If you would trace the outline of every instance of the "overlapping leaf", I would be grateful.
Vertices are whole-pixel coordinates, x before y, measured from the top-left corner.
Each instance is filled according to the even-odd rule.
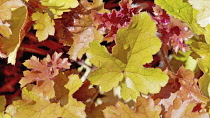
[[[76,60],[77,58],[81,59],[83,55],[89,47],[89,43],[93,41],[93,40],[97,40],[101,41],[103,37],[102,36],[94,27],[89,27],[82,32],[78,34],[75,34],[74,36],[74,40],[73,44],[68,53],[69,54],[71,59]]]
[[[59,18],[63,13],[63,12],[67,12],[70,11],[70,8],[74,8],[78,6],[79,4],[77,0],[58,0],[60,1],[56,0],[41,0],[41,4],[48,7],[50,10],[55,16],[55,18]]]
[[[187,23],[191,30],[195,32],[193,33],[199,34],[203,34],[203,27],[202,29],[198,23],[197,25],[196,16],[198,12],[197,10],[193,9],[191,5],[187,2],[186,2],[183,0],[155,0],[155,3],[165,10],[166,10],[167,13],[174,16],[179,19]]]
[[[201,88],[203,94],[207,97],[209,97],[210,95],[210,81],[209,77],[210,71],[209,72],[210,68],[210,55],[209,51],[210,49],[210,45],[202,42],[195,42],[191,44],[191,47],[193,51],[193,54],[197,56],[193,58],[198,58],[198,65],[200,68],[204,73],[204,74],[199,80],[199,84]]]
[[[195,111],[195,108],[197,105],[200,106],[194,102],[188,101],[183,101],[178,98],[175,98],[174,103],[173,101],[173,105],[170,106],[169,109],[164,116],[164,118],[184,118],[188,117],[193,118],[207,118],[209,117],[208,113],[204,110],[205,111],[199,110],[201,111]]]
[[[36,117],[45,118],[49,118],[47,117],[53,118],[62,117],[81,118],[85,118],[86,115],[84,111],[85,107],[85,105],[81,102],[79,102],[71,96],[82,84],[82,83],[78,76],[76,75],[71,75],[67,78],[69,78],[69,80],[65,87],[67,89],[71,92],[67,93],[68,95],[68,103],[62,106],[61,108],[60,103],[61,102],[51,102],[49,99],[49,98],[43,96],[43,94],[39,93],[35,93],[32,91],[27,90],[27,88],[23,88],[22,99],[23,100],[18,100],[13,102],[13,104],[7,107],[6,112],[14,118],[29,118],[27,117],[34,118],[38,118]]]
[[[52,59],[48,54],[46,58],[45,58],[39,62],[39,59],[34,56],[32,56],[30,60],[26,60],[24,63],[24,65],[28,68],[32,70],[30,71],[28,70],[24,71],[24,76],[20,81],[21,87],[23,87],[27,84],[31,83],[35,81],[37,82],[37,83],[36,87],[35,85],[33,91],[34,93],[38,93],[42,92],[46,98],[47,96],[50,98],[51,98],[55,96],[54,85],[54,81],[52,81],[59,73],[59,71],[63,69],[67,69],[70,67],[70,63],[69,63],[67,58],[62,59],[60,58],[62,54],[63,53],[56,53],[56,51],[52,57]],[[52,91],[49,91],[50,90]]]
[[[141,65],[148,63],[152,61],[152,55],[158,52],[160,48],[161,44],[160,40],[155,36],[156,29],[154,21],[153,22],[151,18],[147,13],[143,12],[139,15],[134,16],[130,25],[128,28],[123,28],[118,31],[116,42],[116,46],[113,49],[113,53],[111,56],[108,51],[97,42],[90,43],[90,48],[87,52],[87,54],[93,64],[99,68],[90,74],[89,79],[92,84],[101,86],[101,91],[108,91],[115,87],[117,87],[120,82],[121,90],[121,94],[124,99],[128,99],[130,97],[134,99],[139,96],[139,92],[146,93],[144,94],[151,93],[155,93],[159,92],[160,88],[166,85],[168,76],[159,69],[149,68],[145,68]],[[153,86],[153,88],[150,87]]]
[[[26,7],[24,5],[21,0],[12,0],[10,1],[3,1],[0,8],[0,19],[3,25],[1,25],[1,29],[4,28],[6,28],[5,29],[1,31],[2,35],[5,36],[5,37],[1,39],[2,44],[0,46],[2,51],[0,51],[8,56],[8,63],[10,63],[14,65],[16,61],[16,54],[22,40],[25,34],[23,32],[22,34],[24,28],[22,28],[26,25],[27,21],[27,15],[28,15]],[[10,27],[7,23],[7,21],[10,23]],[[13,10],[10,9],[13,8],[17,8]],[[7,20],[6,22],[3,20]],[[11,7],[10,5],[11,3]]]
[[[196,116],[208,116],[208,114],[205,110],[205,105],[207,105],[208,99],[204,96],[201,94],[199,86],[197,85],[197,81],[194,77],[194,73],[191,71],[186,69],[182,66],[183,67],[180,67],[176,75],[170,72],[169,73],[170,78],[168,84],[164,87],[162,88],[160,92],[152,96],[152,98],[159,102],[158,103],[158,104],[163,106],[165,112],[164,116],[167,118],[171,118],[171,117],[175,118],[188,116],[189,114],[193,114]]]
[[[154,101],[150,98],[147,99],[143,97],[138,97],[135,105],[135,109],[133,110],[131,109],[126,105],[119,101],[117,102],[115,106],[112,106],[108,107],[104,110],[103,110],[105,118],[160,118],[159,115],[161,111],[161,106],[157,105],[155,105]]]
[[[38,13],[33,13],[32,16],[32,20],[35,21],[36,25],[35,23],[34,28],[35,29],[37,30],[36,34],[36,38],[37,37],[39,41],[43,41],[43,40],[47,39],[48,35],[54,35],[55,31],[54,25],[55,25],[54,21],[49,17],[48,13],[44,13],[44,14],[37,12]]]

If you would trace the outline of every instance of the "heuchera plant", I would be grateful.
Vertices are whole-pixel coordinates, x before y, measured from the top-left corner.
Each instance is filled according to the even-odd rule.
[[[118,1],[116,0],[107,1],[97,0],[90,1],[86,0],[4,0],[0,2],[0,104],[0,118],[86,118],[181,118],[189,117],[196,118],[209,118],[210,78],[210,6],[210,2],[203,0],[198,1],[194,0],[125,0]]]

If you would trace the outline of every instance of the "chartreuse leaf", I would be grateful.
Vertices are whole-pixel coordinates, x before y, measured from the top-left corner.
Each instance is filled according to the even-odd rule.
[[[74,8],[78,6],[79,4],[77,0],[41,0],[41,4],[48,7],[50,10],[55,16],[55,18],[59,18],[63,13],[63,12],[67,12],[70,11],[70,8]]]
[[[113,55],[109,54],[105,47],[101,46],[98,42],[94,41],[90,44],[90,48],[87,52],[87,56],[94,65],[98,67],[95,71],[90,74],[89,79],[92,84],[101,86],[101,91],[106,92],[117,86],[121,85],[121,94],[124,99],[128,99],[130,97],[134,99],[139,96],[139,92],[146,94],[151,93],[155,93],[159,92],[161,87],[165,86],[168,80],[168,76],[159,69],[149,68],[144,68],[143,66],[144,64],[152,61],[152,55],[158,52],[160,48],[161,44],[160,40],[155,36],[156,31],[156,27],[155,23],[147,13],[143,12],[141,14],[134,16],[130,25],[128,28],[123,28],[119,30],[117,36],[116,41],[116,45],[113,49]]]
[[[198,24],[197,23],[196,18],[198,11],[192,8],[192,7],[188,2],[184,2],[184,0],[155,0],[155,4],[159,5],[162,8],[169,14],[176,17],[177,18],[187,23],[190,28],[194,33],[199,34],[203,34],[204,29]]]
[[[66,94],[68,94],[68,103],[64,105],[61,108],[60,102],[51,102],[49,98],[43,96],[43,94],[38,94],[28,90],[28,88],[24,87],[22,90],[22,100],[13,101],[12,105],[9,105],[5,111],[6,113],[10,115],[14,118],[56,118],[60,117],[75,118],[85,118],[86,116],[85,111],[84,113],[85,107],[85,106],[82,102],[78,102],[77,100],[72,97],[72,94],[83,84],[77,75],[71,75],[67,78],[69,78],[69,80],[67,84],[65,86],[69,91],[73,91]]]
[[[210,25],[209,25],[205,28],[204,37],[205,35],[205,40],[207,44],[210,44]]]
[[[202,93],[207,97],[210,97],[210,52],[209,54],[210,50],[210,45],[202,42],[194,42],[191,44],[191,48],[193,52],[194,53],[200,56],[198,59],[198,65],[200,68],[204,73],[204,74],[199,80],[199,84],[201,88]]]
[[[48,35],[54,35],[55,31],[54,25],[55,25],[54,21],[49,17],[48,13],[43,13],[45,14],[40,13],[36,12],[38,13],[33,13],[32,16],[32,20],[35,21],[36,25],[35,23],[34,28],[35,29],[37,30],[36,34],[36,38],[37,37],[39,41],[43,41],[43,40],[47,39]]]

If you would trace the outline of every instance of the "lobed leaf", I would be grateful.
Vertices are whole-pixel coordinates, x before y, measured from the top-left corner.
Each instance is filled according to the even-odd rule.
[[[135,110],[130,109],[128,106],[119,101],[117,102],[115,106],[106,107],[105,111],[104,109],[103,111],[105,118],[140,118],[138,117],[145,118],[160,118],[159,113],[160,115],[161,109],[162,108],[158,105],[155,105],[153,100],[150,98],[147,99],[143,97],[138,97],[135,106]]]
[[[198,58],[198,65],[200,69],[204,72],[204,74],[199,80],[199,84],[201,88],[202,93],[207,97],[209,97],[210,91],[210,81],[209,77],[210,71],[210,56],[209,58],[210,54],[209,52],[210,48],[210,45],[202,42],[195,42],[191,44],[191,48],[192,48],[194,54],[198,55],[200,57],[196,57],[194,58]]]
[[[194,108],[197,104],[193,102],[187,101],[183,101],[178,98],[176,98],[173,103],[174,104],[170,106],[169,109],[164,116],[164,118],[183,118],[187,117],[194,118],[208,118],[209,116],[207,112],[199,111],[193,112]]]
[[[208,116],[208,114],[205,109],[205,105],[206,106],[208,101],[210,101],[204,96],[203,96],[198,85],[197,86],[197,81],[194,77],[194,73],[191,71],[181,66],[177,72],[176,74],[169,72],[168,73],[170,78],[169,81],[165,87],[163,87],[159,93],[153,95],[152,97],[156,102],[157,104],[162,106],[165,112],[162,117],[171,118],[180,118],[188,116],[194,117],[193,114],[198,118],[202,116]]]
[[[116,42],[116,45],[113,49],[113,53],[111,56],[107,51],[107,50],[98,43],[94,42],[90,44],[90,48],[87,52],[87,56],[94,65],[98,67],[95,71],[90,74],[89,79],[92,84],[101,86],[101,91],[108,91],[113,88],[118,86],[120,81],[121,90],[121,94],[124,99],[128,99],[130,96],[133,100],[138,96],[140,91],[145,94],[150,93],[155,93],[159,92],[160,88],[166,85],[168,76],[159,69],[145,68],[142,65],[151,61],[152,61],[152,55],[158,52],[160,48],[161,44],[160,40],[155,36],[156,29],[154,21],[152,21],[151,17],[147,13],[143,12],[141,14],[134,16],[130,25],[128,28],[123,28],[118,31]],[[151,88],[152,85],[155,88]]]
[[[24,76],[19,82],[21,85],[21,87],[24,87],[25,85],[36,81],[37,85],[36,84],[33,88],[33,92],[36,93],[43,93],[45,97],[53,98],[55,95],[54,87],[54,83],[53,79],[58,75],[60,70],[64,69],[68,69],[70,67],[70,63],[69,63],[67,58],[62,59],[60,58],[62,54],[63,53],[59,53],[55,52],[52,57],[52,59],[48,54],[47,57],[40,61],[39,60],[39,59],[34,56],[31,57],[30,60],[26,60],[24,63],[24,64],[27,68],[31,69],[31,71],[27,70],[23,72]]]
[[[66,117],[81,118],[85,118],[85,111],[84,113],[85,106],[83,103],[76,101],[73,97],[72,99],[71,94],[69,94],[70,96],[68,98],[68,103],[62,107],[61,107],[59,102],[57,103],[52,103],[46,98],[41,94],[37,94],[27,90],[26,88],[23,88],[22,99],[24,100],[18,100],[13,102],[13,104],[8,106],[6,110],[6,113],[10,115],[14,118],[29,118],[27,117],[34,118],[38,118],[38,117],[42,118],[46,118],[51,117],[49,118]],[[76,83],[80,80],[73,80],[74,83]]]
[[[38,13],[33,13],[32,16],[32,20],[35,21],[36,25],[35,23],[34,28],[35,29],[37,30],[36,35],[36,36],[40,42],[46,40],[49,34],[50,35],[54,35],[55,31],[54,25],[55,25],[54,21],[49,17],[48,13],[44,13],[44,14],[37,12]]]
[[[60,1],[54,0],[41,0],[41,4],[48,7],[50,10],[55,16],[55,18],[58,18],[64,13],[62,12],[66,12],[70,11],[70,8],[74,8],[78,6],[79,4],[77,0],[58,0]]]

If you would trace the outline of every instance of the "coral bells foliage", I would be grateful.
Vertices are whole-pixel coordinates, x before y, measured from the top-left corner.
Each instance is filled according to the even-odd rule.
[[[26,84],[31,83],[35,81],[37,81],[49,79],[51,80],[54,79],[55,76],[59,74],[59,70],[60,71],[63,69],[69,69],[70,67],[70,63],[68,62],[68,58],[61,59],[60,56],[61,58],[62,53],[59,53],[55,52],[51,59],[50,55],[47,55],[47,57],[40,61],[39,60],[37,57],[33,56],[28,60],[27,60],[23,63],[27,68],[31,69],[30,71],[28,70],[24,71],[24,76],[20,81],[21,87],[25,86]]]
[[[5,58],[0,60],[0,118],[209,118],[210,110],[210,27],[210,6],[207,0],[200,0],[199,2],[195,0],[120,0],[111,0],[104,3],[102,0],[0,0],[0,58]],[[111,7],[119,7],[119,10]]]
[[[189,48],[185,43],[185,41],[186,41],[193,36],[193,34],[188,27],[186,23],[183,22],[178,19],[171,16],[171,17],[167,14],[166,13],[160,6],[157,5],[153,8],[155,17],[154,18],[157,22],[158,29],[158,33],[160,33],[160,37],[164,44],[171,46],[172,46],[174,51],[177,52],[179,51],[177,50],[182,50],[183,52],[187,52],[185,51],[190,49]]]
[[[106,31],[108,30],[108,32],[106,36],[105,37],[108,42],[110,42],[116,39],[116,35],[119,28],[125,27],[129,25],[131,19],[134,15],[139,13],[140,12],[142,8],[141,6],[133,7],[131,5],[132,1],[130,0],[123,0],[119,2],[120,7],[120,11],[115,10],[115,9],[110,12],[112,13],[105,13],[101,14],[96,12],[93,12],[93,15],[95,23],[99,24],[98,27],[99,30]]]

